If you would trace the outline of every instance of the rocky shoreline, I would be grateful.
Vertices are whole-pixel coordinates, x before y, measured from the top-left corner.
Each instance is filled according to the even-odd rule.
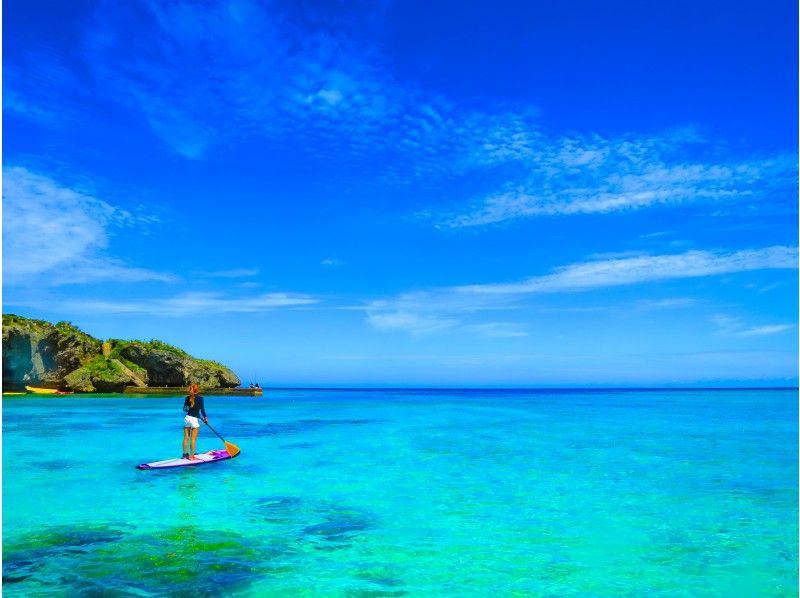
[[[27,386],[66,390],[78,393],[125,392],[127,387],[185,387],[194,382],[204,389],[233,389],[240,386],[240,379],[226,366],[213,361],[199,359],[178,348],[157,340],[146,341],[111,339],[104,342],[87,334],[68,322],[52,323],[11,314],[3,314],[3,391],[21,391]]]

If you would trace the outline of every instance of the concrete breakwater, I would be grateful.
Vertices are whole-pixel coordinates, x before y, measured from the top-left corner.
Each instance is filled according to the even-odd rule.
[[[188,387],[151,387],[127,386],[124,390],[124,394],[141,394],[164,395],[184,395],[188,394]],[[200,395],[227,395],[250,396],[263,396],[263,389],[259,388],[240,388],[201,388]]]

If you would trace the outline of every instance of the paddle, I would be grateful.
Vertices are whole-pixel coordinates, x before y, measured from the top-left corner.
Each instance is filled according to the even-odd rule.
[[[237,456],[241,451],[237,446],[225,440],[211,425],[206,422],[204,422],[206,426],[208,426],[224,443],[226,451],[233,457]]]

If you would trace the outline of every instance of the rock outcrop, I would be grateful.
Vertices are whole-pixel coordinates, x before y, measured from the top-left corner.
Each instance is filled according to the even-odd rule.
[[[59,388],[67,374],[77,369],[94,356],[100,353],[101,347],[100,341],[84,333],[67,322],[60,322],[55,325],[45,321],[30,319],[12,315],[3,315],[3,332],[2,336],[3,360],[3,385],[4,389],[19,388],[28,385],[50,388]]]
[[[118,360],[107,358],[100,355],[93,358],[83,366],[68,374],[64,379],[66,387],[77,392],[120,392],[127,386],[134,384],[134,378],[129,368],[125,368]]]
[[[159,341],[128,341],[113,339],[104,344],[65,321],[57,324],[11,315],[3,315],[3,389],[8,390],[22,389],[25,385],[72,390],[79,392],[122,392],[126,386],[185,386],[195,382],[203,388],[234,388],[240,385],[240,380],[231,370],[219,363],[195,358],[178,348]]]
[[[240,381],[231,370],[216,362],[196,359],[178,349],[161,344],[133,342],[115,346],[113,352],[118,352],[121,357],[147,371],[147,383],[152,386],[185,386],[191,383],[195,383],[204,388],[233,388],[239,385]]]

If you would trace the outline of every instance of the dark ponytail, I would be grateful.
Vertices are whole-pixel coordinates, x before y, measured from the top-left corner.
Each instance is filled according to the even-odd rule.
[[[199,386],[196,384],[191,384],[189,388],[189,402],[190,408],[194,408],[195,402],[195,395],[199,393]]]

